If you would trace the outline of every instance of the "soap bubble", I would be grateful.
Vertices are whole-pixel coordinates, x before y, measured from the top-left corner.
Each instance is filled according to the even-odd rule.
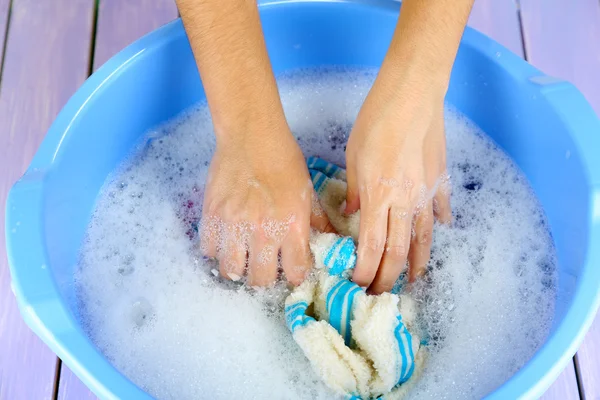
[[[131,307],[131,319],[134,324],[139,328],[140,328],[147,324],[154,316],[154,311],[148,300],[144,298],[139,298],[134,301]]]
[[[256,228],[265,230],[274,242],[286,236],[290,217],[262,221],[256,226],[248,222],[224,221],[213,215],[201,222],[204,191],[208,168],[215,146],[210,115],[206,104],[200,104],[149,132],[129,159],[109,177],[98,199],[78,260],[75,284],[82,325],[94,344],[122,373],[155,398],[180,400],[203,398],[335,399],[335,395],[320,381],[285,326],[282,307],[289,290],[285,281],[277,282],[274,288],[255,290],[245,284],[246,278],[225,270],[233,281],[220,277],[218,261],[201,256],[201,232],[216,243],[222,255],[234,247],[245,249]],[[393,290],[410,290],[418,306],[417,325],[429,344],[427,369],[408,397],[422,399],[480,399],[515,373],[545,341],[552,321],[556,288],[556,261],[547,222],[527,182],[515,165],[469,121],[450,108],[446,109],[447,172],[438,179],[437,188],[450,194],[450,175],[454,186],[451,195],[453,226],[435,225],[428,274],[411,286],[399,281]],[[368,70],[323,69],[290,73],[278,80],[282,101],[290,128],[306,156],[319,156],[344,168],[345,146],[352,124],[378,71]],[[420,194],[414,182],[387,175],[382,183]],[[393,215],[399,219],[410,218],[404,209]],[[312,211],[324,212],[315,197]],[[275,247],[263,259],[275,259]]]

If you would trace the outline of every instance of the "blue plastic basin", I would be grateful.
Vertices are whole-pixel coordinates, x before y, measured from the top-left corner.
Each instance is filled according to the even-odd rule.
[[[14,291],[24,319],[34,332],[101,398],[141,399],[150,397],[117,371],[89,341],[80,326],[74,300],[73,273],[78,251],[98,193],[108,175],[127,155],[141,135],[151,128],[201,100],[204,93],[181,21],[175,21],[136,42],[111,59],[86,82],[69,101],[55,121],[25,175],[12,189],[7,204],[6,236]],[[488,133],[516,162],[527,176],[547,214],[559,258],[559,284],[554,324],[547,342],[519,372],[489,395],[490,399],[530,398],[540,396],[572,358],[591,323],[599,302],[600,272],[600,158],[600,122],[578,90],[568,83],[547,76],[495,42],[471,29],[466,30],[455,65],[447,99]],[[331,64],[378,66],[383,59],[397,19],[399,4],[389,1],[280,1],[261,4],[261,15],[272,64],[276,73],[293,68]]]

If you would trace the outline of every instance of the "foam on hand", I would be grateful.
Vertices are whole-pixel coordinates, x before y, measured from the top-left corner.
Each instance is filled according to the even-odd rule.
[[[214,145],[211,122],[207,107],[202,104],[149,133],[127,161],[109,178],[97,202],[82,248],[75,279],[82,323],[90,338],[120,371],[153,396],[160,399],[264,399],[333,399],[333,393],[319,380],[285,326],[283,304],[289,289],[281,282],[275,288],[255,290],[246,287],[238,274],[229,282],[214,274],[219,269],[215,262],[201,257],[198,234],[204,185]],[[554,252],[544,215],[523,175],[505,155],[470,122],[451,109],[446,114],[448,171],[452,179],[453,227],[435,225],[429,274],[411,289],[417,308],[416,321],[429,343],[429,355],[423,374],[407,395],[416,399],[478,399],[497,387],[524,365],[547,337],[554,312],[556,270]],[[366,70],[321,69],[291,73],[278,80],[288,122],[305,154],[323,158],[344,167],[344,148],[353,122],[377,72]],[[216,219],[213,234],[242,240],[252,227],[233,227],[233,234]],[[267,221],[274,236],[284,233],[287,221]],[[318,202],[312,206],[323,213]]]

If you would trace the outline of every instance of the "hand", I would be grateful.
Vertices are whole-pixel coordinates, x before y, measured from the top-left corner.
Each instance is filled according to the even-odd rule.
[[[325,214],[311,217],[311,208],[313,188],[304,158],[286,123],[282,121],[275,124],[270,122],[264,126],[246,128],[253,132],[231,136],[239,139],[234,143],[218,142],[216,151],[211,163],[206,184],[201,235],[201,247],[206,256],[219,258],[220,275],[228,279],[238,280],[245,272],[248,264],[248,283],[252,286],[267,286],[277,279],[279,253],[281,253],[281,263],[288,281],[296,285],[302,282],[312,263],[308,242],[311,222],[317,229],[331,231],[331,226]]]
[[[347,145],[347,167],[348,187],[346,213],[352,213],[361,208],[357,266],[353,275],[353,281],[377,294],[391,289],[408,261],[410,281],[423,274],[430,256],[434,213],[440,222],[448,223],[452,220],[449,198],[449,181],[446,172],[446,156],[443,111],[444,90],[411,82],[404,82],[399,85],[387,85],[378,77],[358,116]]]

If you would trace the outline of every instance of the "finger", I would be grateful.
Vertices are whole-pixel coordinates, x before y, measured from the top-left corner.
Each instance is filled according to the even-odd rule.
[[[410,249],[408,257],[409,265],[409,282],[413,282],[417,278],[421,276],[425,273],[426,267],[430,257],[430,252],[432,240],[433,218],[432,202],[428,202],[426,206],[421,212],[417,218],[415,226],[415,234],[411,239]]]
[[[228,247],[221,252],[221,256],[219,258],[219,268],[221,276],[234,281],[239,281],[245,272],[247,255],[246,247],[237,243],[230,243]]]
[[[310,221],[310,226],[321,232],[330,233],[335,233],[336,231],[329,219],[327,215],[321,206],[316,192],[313,191],[312,197],[312,201]]]
[[[220,219],[215,216],[207,215],[209,216],[203,216],[200,226],[199,233],[200,231],[200,249],[203,255],[207,257],[217,257],[217,245],[219,240],[221,228]]]
[[[248,284],[251,286],[269,286],[277,279],[277,261],[279,249],[275,241],[267,240],[262,234],[258,233],[252,240],[248,256],[249,263],[248,270]]]
[[[375,277],[380,263],[385,241],[387,230],[387,226],[388,208],[380,206],[376,200],[371,204],[366,204],[362,209],[361,213],[357,257],[357,265],[352,278],[355,283],[362,287],[368,287],[372,282]]]
[[[452,220],[452,213],[450,199],[450,182],[447,174],[445,174],[440,178],[441,180],[438,189],[434,197],[433,202],[433,211],[436,218],[440,223],[450,224]]]
[[[347,185],[346,206],[344,212],[347,215],[355,213],[360,207],[359,189],[358,187],[356,174],[353,168],[349,167],[347,170]]]
[[[305,279],[306,275],[312,266],[312,260],[308,243],[309,233],[308,222],[303,226],[292,226],[287,236],[282,245],[281,254],[282,266],[288,281],[294,285],[299,285]]]
[[[410,245],[411,231],[411,219],[405,208],[399,207],[391,207],[388,218],[388,225],[387,242],[384,250],[383,257],[375,278],[369,288],[369,293],[378,294],[391,290],[401,273],[405,269],[406,265],[408,250]]]

